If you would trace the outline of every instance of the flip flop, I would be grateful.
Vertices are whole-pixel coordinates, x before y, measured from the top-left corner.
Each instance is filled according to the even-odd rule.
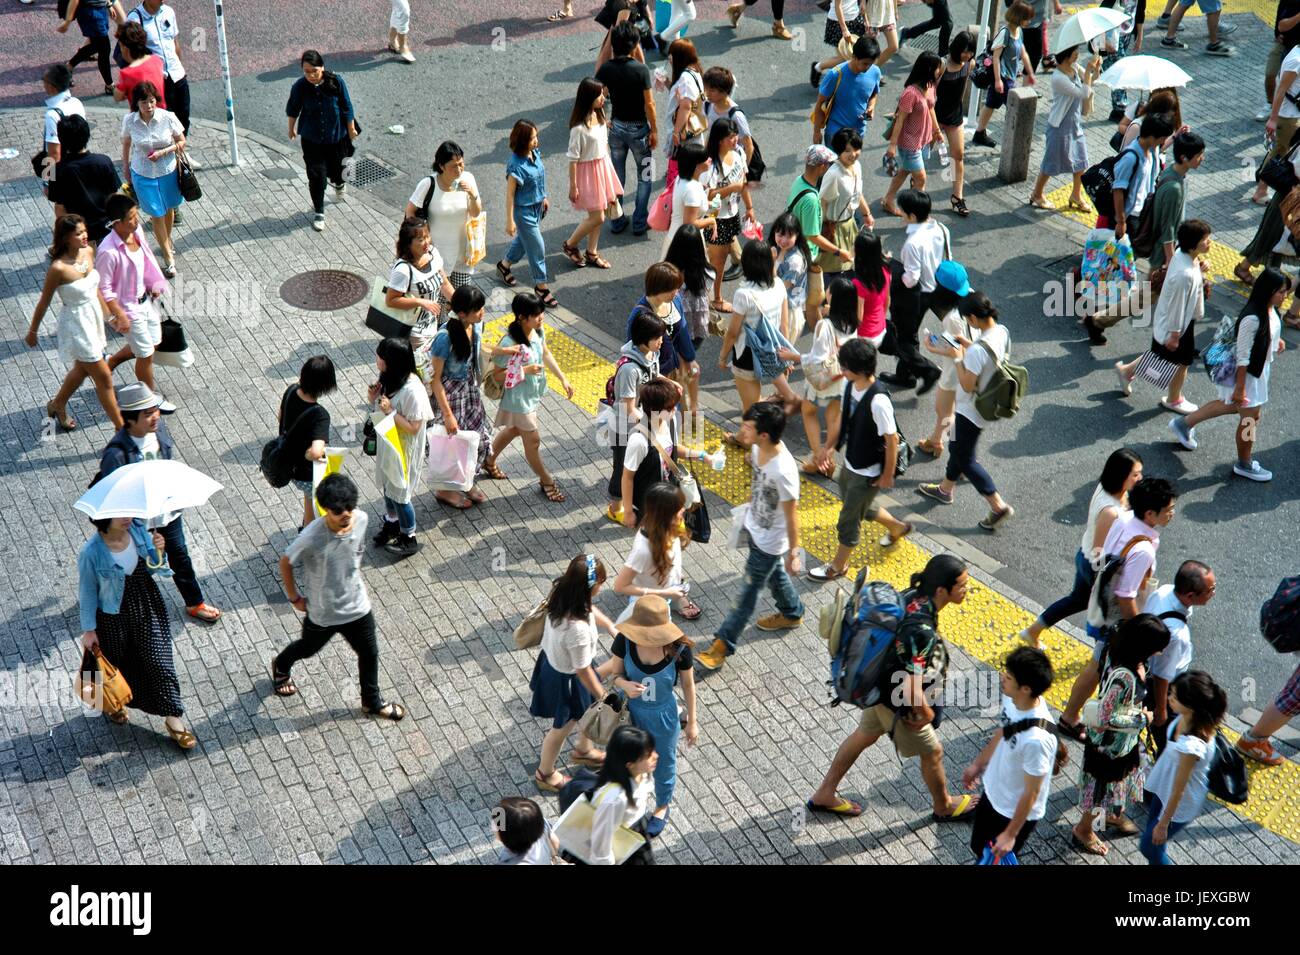
[[[273,657],[270,666],[270,673],[273,685],[273,689],[276,695],[282,697],[287,697],[295,695],[298,690],[291,676],[286,674],[282,675],[276,670]]]
[[[192,607],[186,608],[187,615],[195,619],[208,623],[214,623],[218,621],[222,615],[221,611],[204,603],[201,603]]]
[[[980,804],[981,796],[966,794],[961,796],[957,805],[949,815],[940,815],[932,812],[932,820],[937,823],[947,823],[959,821],[969,821],[973,816],[975,808]]]
[[[571,18],[574,14],[565,12],[561,9],[556,11],[547,17],[548,21],[553,23],[562,21]]]
[[[1084,853],[1100,857],[1105,857],[1108,853],[1108,846],[1099,838],[1094,834],[1089,842],[1086,843],[1081,839],[1072,831],[1071,834],[1071,843],[1074,848]]]
[[[1138,834],[1139,828],[1135,822],[1126,816],[1120,816],[1118,822],[1112,822],[1108,816],[1106,822],[1107,829],[1112,829],[1125,836],[1130,836]]]
[[[838,797],[838,801],[835,806],[824,806],[814,803],[810,798],[806,803],[806,808],[811,812],[822,813],[847,817],[855,817],[861,815],[863,811],[862,806],[844,797]]]
[[[684,619],[690,621],[696,620],[702,615],[703,611],[698,605],[688,599],[684,605],[678,608],[678,614]]]
[[[534,778],[534,782],[538,789],[544,792],[559,793],[563,786],[572,781],[572,778],[561,772],[559,774],[562,781],[558,786],[550,783],[545,780],[540,776],[539,771],[535,771]]]
[[[1057,723],[1058,735],[1082,743],[1086,742],[1087,738],[1086,728],[1080,723],[1070,723],[1062,719],[1058,719]]]

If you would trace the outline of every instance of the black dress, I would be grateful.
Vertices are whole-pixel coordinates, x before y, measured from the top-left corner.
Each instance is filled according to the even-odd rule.
[[[133,572],[127,576],[119,614],[107,614],[101,609],[96,611],[96,629],[103,655],[121,671],[132,691],[129,707],[162,717],[181,717],[184,712],[173,658],[171,631],[164,601],[142,555]]]

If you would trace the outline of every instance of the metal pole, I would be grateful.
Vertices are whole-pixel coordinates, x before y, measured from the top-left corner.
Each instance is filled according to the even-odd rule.
[[[218,51],[225,94],[226,115],[231,159],[232,165],[236,166],[240,164],[238,148],[237,130],[234,117],[232,84],[224,22],[223,0],[214,0]]]
[[[979,32],[977,39],[977,56],[982,56],[989,39],[992,23],[996,21],[996,14],[999,7],[999,0],[979,0],[978,9]],[[976,127],[980,108],[983,104],[987,91],[977,89],[972,86],[968,117],[969,123],[972,128]],[[1000,69],[1000,64],[995,63],[993,68]]]

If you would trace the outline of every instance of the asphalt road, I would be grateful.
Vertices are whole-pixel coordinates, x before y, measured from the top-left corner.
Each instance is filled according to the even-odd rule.
[[[1044,605],[1068,590],[1087,500],[1107,453],[1125,443],[1142,453],[1148,474],[1171,477],[1180,487],[1179,514],[1164,535],[1157,576],[1167,582],[1185,556],[1207,560],[1219,573],[1218,597],[1192,620],[1197,662],[1228,686],[1233,712],[1262,708],[1295,664],[1268,649],[1257,633],[1257,608],[1284,574],[1295,573],[1300,491],[1293,476],[1300,458],[1291,354],[1274,368],[1272,401],[1263,416],[1258,459],[1277,474],[1272,484],[1256,485],[1230,477],[1232,425],[1225,419],[1201,427],[1199,452],[1184,452],[1170,441],[1156,392],[1139,386],[1127,402],[1117,395],[1110,363],[1137,354],[1149,338],[1142,329],[1116,328],[1109,347],[1091,351],[1071,319],[1044,315],[1044,283],[1059,279],[1080,249],[1080,228],[1029,216],[1022,205],[1027,186],[1005,187],[994,178],[995,161],[976,156],[968,174],[968,199],[976,215],[964,221],[943,213],[954,234],[956,256],[999,305],[1012,336],[1014,357],[1030,370],[1032,395],[1020,417],[989,430],[980,456],[1018,512],[1014,523],[992,536],[975,527],[985,506],[968,486],[961,489],[957,506],[939,509],[915,495],[914,484],[940,474],[940,464],[917,465],[893,495],[1003,565],[997,576]],[[304,24],[299,5],[280,3],[247,14],[257,22],[231,31],[236,50],[235,104],[238,124],[274,137],[285,137],[283,108],[302,47],[315,43],[347,78],[365,130],[358,148],[397,170],[396,176],[366,188],[400,208],[442,139],[460,142],[487,201],[494,262],[501,254],[506,140],[515,118],[537,121],[554,201],[545,233],[557,297],[583,319],[607,330],[620,327],[641,289],[641,273],[657,256],[658,238],[605,237],[601,250],[615,265],[610,272],[571,269],[557,250],[577,219],[564,200],[566,119],[578,81],[591,73],[598,36],[589,20],[551,28],[524,20],[557,5],[550,0],[504,17],[491,16],[495,3],[442,5],[426,40],[417,8],[416,64],[408,66],[372,51],[383,43],[387,22],[376,12],[368,24],[336,2],[313,4],[313,23]],[[766,223],[781,210],[807,140],[808,62],[823,51],[810,3],[790,3],[788,24],[816,31],[805,51],[767,38],[765,22],[747,22],[737,36],[717,23],[723,5],[700,0],[701,21],[692,33],[706,65],[723,62],[740,77],[735,99],[748,111],[770,169],[754,203]],[[224,92],[206,60],[200,63],[193,86],[195,114],[218,118],[224,111]],[[923,436],[933,423],[931,399],[897,395],[901,423],[909,435]],[[863,160],[871,199],[884,191],[879,122],[873,125]],[[707,383],[726,394],[731,386],[716,369],[717,343],[708,342],[701,353]],[[908,61],[900,58],[886,68],[885,110],[900,91]],[[1213,397],[1210,384],[1195,370],[1187,394],[1197,403]],[[897,251],[902,239],[898,224],[880,222],[887,248]],[[180,12],[208,22],[210,6],[180,3]],[[1211,313],[1238,307],[1239,300],[1225,297]],[[402,137],[383,132],[395,122],[406,127]],[[904,23],[919,17],[914,6],[903,13]],[[1,101],[10,103],[14,70]],[[306,194],[298,214],[307,229]]]

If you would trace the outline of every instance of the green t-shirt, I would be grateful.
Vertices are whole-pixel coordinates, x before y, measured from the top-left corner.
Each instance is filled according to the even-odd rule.
[[[1164,244],[1176,241],[1178,227],[1182,222],[1185,209],[1185,179],[1172,165],[1162,173],[1153,197],[1150,201],[1154,202],[1152,223],[1155,242],[1149,261],[1150,269],[1155,269],[1165,265]]]
[[[795,181],[790,190],[787,201],[787,207],[800,223],[805,239],[809,261],[812,261],[817,249],[811,244],[811,237],[820,234],[822,227],[822,211],[817,187],[810,183],[801,175]]]

